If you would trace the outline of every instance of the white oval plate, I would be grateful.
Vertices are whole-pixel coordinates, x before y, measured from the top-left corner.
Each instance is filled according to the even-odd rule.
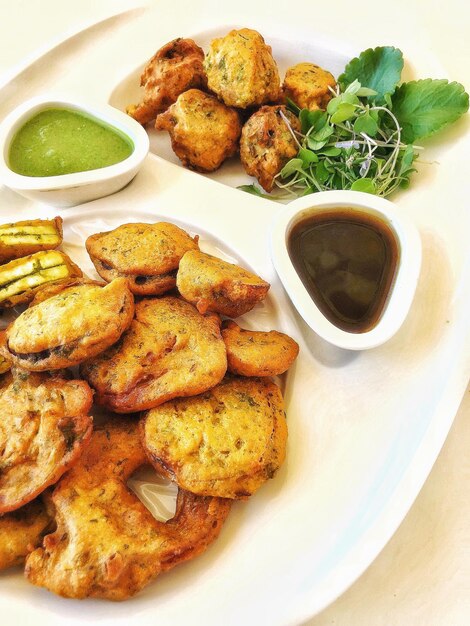
[[[456,131],[427,147],[426,160],[439,159],[440,165],[421,165],[411,189],[396,199],[420,230],[423,246],[423,266],[415,299],[405,324],[390,342],[366,353],[350,353],[328,345],[311,331],[296,314],[279,284],[269,258],[268,231],[278,205],[240,192],[150,155],[134,181],[120,193],[65,212],[66,232],[86,219],[130,221],[148,215],[176,220],[197,232],[201,230],[225,252],[242,260],[273,284],[266,318],[263,309],[257,311],[256,326],[264,329],[272,324],[298,339],[302,351],[286,383],[289,429],[288,459],[280,474],[248,502],[236,504],[218,541],[202,557],[161,577],[137,597],[123,604],[94,601],[67,601],[25,583],[19,572],[0,575],[1,612],[12,623],[51,626],[92,622],[107,626],[151,626],[268,624],[272,626],[300,623],[332,601],[364,571],[395,531],[420,489],[444,441],[465,388],[468,374],[468,257],[469,216],[464,188],[467,179],[468,148]],[[372,18],[364,13],[364,29],[351,29],[351,21],[332,19],[330,5],[305,4],[302,17],[287,4],[273,10],[272,2],[241,2],[234,5],[219,4],[215,12],[178,11],[177,21],[173,3],[159,3],[158,9],[119,31],[99,30],[49,53],[0,92],[0,118],[17,104],[26,90],[29,97],[55,87],[75,95],[88,92],[107,101],[120,81],[169,39],[197,31],[214,32],[215,26],[229,20],[259,29],[284,61],[306,58],[313,45],[319,51],[318,62],[326,64],[320,50],[345,56],[350,41],[354,52],[383,42],[402,46],[421,77],[444,74],[426,47],[415,46],[417,20],[381,21],[379,31],[366,27]],[[48,212],[1,188],[0,197],[4,222]]]

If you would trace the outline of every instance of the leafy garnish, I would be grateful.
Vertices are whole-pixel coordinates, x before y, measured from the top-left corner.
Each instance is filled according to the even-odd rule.
[[[357,57],[351,60],[347,65],[344,71],[339,77],[338,82],[343,93],[355,80],[360,84],[362,88],[367,88],[375,91],[377,95],[368,96],[377,103],[385,101],[386,94],[392,94],[399,82],[404,64],[402,50],[389,46],[366,49]]]
[[[256,196],[272,200],[275,200],[276,198],[270,195],[264,193],[254,184],[250,184],[252,185],[241,185],[236,188]]]
[[[449,83],[446,79],[438,80],[427,79],[407,82],[401,85],[392,96],[392,109],[402,129],[402,140],[407,143],[411,143],[417,140],[431,135],[458,119],[461,115],[467,111],[469,106],[469,97],[460,83],[455,82]]]

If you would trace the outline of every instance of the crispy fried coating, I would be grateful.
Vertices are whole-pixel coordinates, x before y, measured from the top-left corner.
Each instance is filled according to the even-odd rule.
[[[17,510],[0,516],[0,570],[23,563],[27,555],[35,548],[39,546],[45,533],[51,525],[52,520],[46,506],[40,497]]]
[[[135,412],[153,407],[178,396],[186,396],[198,394],[217,384],[224,376],[227,366],[225,346],[220,333],[220,320],[216,315],[203,316],[189,303],[174,297],[163,297],[158,299],[147,299],[137,303],[135,318],[119,343],[97,357],[84,363],[81,368],[81,374],[96,391],[96,401],[119,413]]]
[[[228,321],[223,324],[222,335],[227,351],[228,371],[234,374],[252,377],[276,376],[285,372],[292,364],[299,352],[299,346],[292,338],[285,334],[274,330],[267,332],[245,330],[232,321]]]
[[[329,102],[333,96],[333,92],[329,88],[336,89],[336,80],[331,73],[312,63],[302,62],[288,69],[286,73],[283,85],[283,94],[295,102],[301,109],[306,108],[312,110],[325,110]]]
[[[232,317],[236,317],[245,313],[252,309],[256,303],[261,301],[266,297],[270,284],[254,274],[240,267],[199,251],[190,251],[185,254],[181,260],[177,276],[177,287],[183,298],[194,304],[201,313],[211,311]]]
[[[277,101],[280,93],[280,80],[277,66],[272,54],[271,47],[265,44],[263,37],[255,30],[244,28],[240,30],[233,30],[224,37],[212,40],[204,62],[208,80],[209,89],[215,93],[225,104],[244,109],[249,107]]]
[[[141,77],[141,85],[144,89],[143,101],[136,105],[127,106],[126,112],[143,125],[148,123],[174,103],[180,94],[192,88],[206,89],[207,80],[203,66],[204,52],[192,39],[177,38],[159,49],[146,66]]]
[[[158,471],[175,480],[179,487],[199,495],[210,495],[228,498],[244,498],[251,495],[276,472],[285,459],[287,431],[282,395],[279,388],[270,380],[251,378],[228,378],[212,389],[198,396],[185,399],[179,398],[148,411],[142,419],[142,431],[143,441],[152,463]]]
[[[31,301],[36,293],[43,285],[53,283],[67,278],[78,277],[82,276],[82,272],[65,253],[55,250],[38,252],[26,257],[15,259],[4,265],[0,266],[0,308],[6,308]]]
[[[0,380],[0,404],[2,408],[2,417],[0,421],[0,514],[12,511],[31,501],[47,487],[53,484],[76,462],[91,434],[93,418],[88,415],[92,404],[92,393],[87,383],[80,380],[65,380],[57,376],[53,377],[47,374],[30,373],[23,370],[14,370],[12,374],[7,374]]]
[[[127,278],[131,291],[137,295],[158,295],[176,287],[176,273],[181,258],[187,250],[198,250],[197,235],[194,239],[187,233],[172,223],[160,222],[153,224],[138,223],[124,224],[111,231],[91,235],[86,241],[86,248],[99,275],[108,282],[119,276]]]
[[[287,123],[286,117],[293,132],[300,131],[300,121],[285,106],[281,105],[264,106],[252,115],[243,127],[240,143],[240,158],[246,172],[251,176],[255,176],[262,187],[268,192],[272,190],[275,177],[289,160],[297,155],[299,148]]]
[[[33,300],[29,303],[29,307],[32,307],[60,293],[70,287],[79,285],[88,284],[104,287],[106,283],[101,281],[92,280],[85,277],[78,277],[76,278],[64,279],[53,283],[44,285],[36,291]]]
[[[119,277],[103,287],[90,283],[72,286],[26,310],[8,326],[4,338],[0,337],[0,352],[15,364],[28,370],[35,371],[54,370],[75,365],[98,354],[116,342],[131,323],[134,311],[134,299],[125,279]]]
[[[62,217],[55,217],[54,219],[48,220],[34,220],[11,223],[0,225],[0,263],[4,263],[11,260],[29,255],[41,251],[55,249],[61,244],[63,238]]]
[[[230,510],[230,502],[221,498],[201,497],[179,491],[175,516],[165,523],[157,521],[126,485],[126,481],[135,470],[148,462],[139,438],[138,422],[114,419],[101,429],[94,432],[90,444],[75,467],[64,477],[54,491],[52,499],[56,509],[57,531],[45,537],[43,546],[30,554],[26,564],[26,576],[29,581],[65,597],[76,598],[92,597],[122,600],[134,595],[159,574],[202,553],[217,537]]]
[[[241,123],[237,112],[221,103],[217,98],[196,89],[192,89],[181,94],[173,105],[164,113],[158,116],[155,124],[156,130],[165,130],[169,132],[174,152],[182,162],[184,166],[203,172],[213,171],[220,167],[224,160],[234,154],[238,148],[238,141],[241,131]]]
[[[11,361],[0,354],[0,375],[4,374],[5,373],[11,369]],[[1,338],[5,336],[5,331],[0,331],[0,344],[1,342]]]

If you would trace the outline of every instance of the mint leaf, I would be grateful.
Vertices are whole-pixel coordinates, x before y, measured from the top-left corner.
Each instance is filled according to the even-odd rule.
[[[355,122],[353,127],[355,132],[359,134],[362,133],[366,133],[368,136],[373,137],[377,134],[378,130],[378,125],[376,120],[367,112],[356,118]]]
[[[376,193],[376,186],[374,182],[371,178],[362,178],[353,182],[351,186],[351,190],[374,194]]]
[[[469,104],[469,97],[460,83],[454,82],[450,83],[444,79],[437,80],[429,79],[406,82],[400,86],[392,97],[392,110],[402,128],[401,140],[405,143],[412,143],[418,139],[428,137],[456,120],[468,110]]]
[[[385,95],[393,93],[400,79],[404,62],[401,50],[388,46],[365,50],[357,57],[351,60],[347,65],[343,73],[339,76],[338,81],[342,91],[343,91],[356,80],[364,87],[376,91],[378,96],[369,96],[377,102],[385,100]]]

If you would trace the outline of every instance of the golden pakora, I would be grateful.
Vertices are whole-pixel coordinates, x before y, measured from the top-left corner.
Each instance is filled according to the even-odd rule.
[[[283,105],[274,106],[264,106],[250,117],[243,127],[240,143],[240,156],[243,167],[248,174],[256,177],[261,186],[268,192],[272,190],[275,177],[289,160],[297,155],[300,146],[293,135],[301,130],[299,119],[294,115]]]
[[[238,142],[241,131],[241,124],[237,111],[226,106],[213,96],[196,89],[192,89],[181,94],[173,105],[164,113],[158,116],[155,124],[156,130],[167,130],[170,135],[173,150],[185,167],[204,172],[213,171],[220,167],[224,160],[234,154],[238,149]]]
[[[44,535],[50,527],[52,519],[41,497],[37,499],[14,511],[0,516],[0,570],[24,563],[26,556],[35,548],[39,546]]]
[[[131,323],[134,311],[134,299],[125,279],[119,277],[103,287],[90,283],[72,286],[26,310],[8,326],[4,337],[0,339],[0,352],[16,365],[32,371],[54,370],[75,365],[98,354],[116,342]]]
[[[119,413],[129,413],[151,408],[178,396],[186,396],[198,394],[217,384],[223,378],[227,366],[225,346],[220,333],[220,320],[216,315],[203,316],[189,303],[174,297],[164,297],[157,299],[145,299],[135,306],[135,319],[119,343],[100,355],[85,362],[81,368],[81,374],[96,391],[96,401]]]
[[[141,85],[144,89],[143,101],[136,105],[127,106],[126,112],[140,123],[145,124],[155,119],[157,115],[161,113],[174,103],[180,94],[192,88],[206,89],[207,80],[203,65],[204,51],[191,39],[177,38],[159,49],[146,66],[141,77]]]
[[[28,302],[32,300],[37,290],[46,284],[50,284],[67,278],[78,277],[82,276],[82,272],[66,254],[56,250],[41,251],[26,257],[15,259],[5,264],[0,267],[0,307],[5,308]]]
[[[137,295],[158,295],[176,287],[176,274],[180,259],[187,250],[198,250],[197,237],[193,238],[183,230],[175,225],[165,222],[160,222],[155,224],[135,223],[122,225],[111,231],[91,235],[86,241],[86,248],[99,275],[108,282],[119,276],[127,278],[131,291]]]
[[[227,351],[228,371],[236,375],[259,377],[280,375],[286,371],[297,357],[299,350],[298,344],[286,334],[273,330],[268,332],[254,331],[242,329],[234,321],[228,321],[223,325],[222,334]]]
[[[302,109],[319,110],[317,109],[325,110],[334,93],[336,86],[336,81],[332,74],[317,65],[310,63],[304,62],[296,65],[288,69],[286,73],[283,85],[283,93],[285,97],[288,97]]]
[[[126,481],[135,470],[148,462],[139,437],[138,422],[114,419],[94,432],[90,443],[79,461],[55,488],[52,498],[56,511],[57,530],[44,538],[43,546],[30,554],[26,563],[26,577],[32,583],[69,598],[81,598],[90,597],[123,600],[135,594],[161,573],[202,553],[217,537],[230,509],[230,501],[218,498],[197,496],[179,490],[175,517],[164,523],[157,521],[126,485]]]
[[[182,257],[177,276],[177,288],[184,299],[194,304],[201,313],[211,311],[231,317],[236,317],[247,312],[266,297],[270,285],[259,277],[252,273],[240,267],[199,251],[189,251]]]
[[[244,378],[228,378],[214,388],[196,397],[175,399],[147,412],[142,420],[142,433],[144,445],[151,461],[157,470],[176,482],[179,487],[199,495],[209,495],[227,498],[244,498],[251,495],[276,472],[285,459],[287,431],[282,395],[279,388],[272,382],[266,379]]]
[[[239,30],[232,30],[225,37],[212,40],[204,62],[204,66],[207,74],[208,86],[226,105],[244,109],[248,107],[257,106],[278,100],[280,92],[280,80],[277,66],[272,54],[271,47],[266,44],[262,36],[255,30],[244,28]]]
[[[90,284],[102,287],[105,287],[105,282],[93,280],[85,277],[77,277],[75,278],[64,279],[50,284],[46,284],[36,291],[34,296],[29,305],[30,308],[60,293],[69,287],[86,284]]]
[[[79,380],[68,380],[47,374],[30,373],[23,370],[14,370],[12,374],[6,374],[0,381],[0,401],[2,408],[2,418],[0,422],[0,514],[15,510],[32,500],[49,486],[55,483],[77,460],[91,435],[93,418],[89,415],[92,403],[92,392],[87,382]]]
[[[41,251],[55,249],[61,244],[63,238],[62,219],[60,216],[50,220],[34,220],[11,223],[0,225],[0,263],[4,263],[11,260],[29,255]]]

